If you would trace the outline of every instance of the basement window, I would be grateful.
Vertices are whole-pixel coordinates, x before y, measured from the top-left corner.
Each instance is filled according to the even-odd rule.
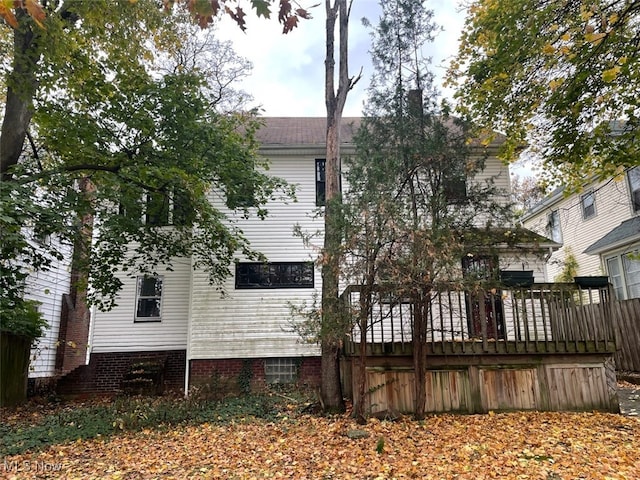
[[[277,384],[292,383],[297,380],[297,365],[295,359],[291,358],[270,358],[265,360],[265,382],[268,384]]]

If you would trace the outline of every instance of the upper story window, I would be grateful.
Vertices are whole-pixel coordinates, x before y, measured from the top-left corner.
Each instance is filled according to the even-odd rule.
[[[119,205],[119,214],[127,217],[133,220],[139,220],[150,226],[157,226],[178,225],[183,226],[192,224],[194,220],[194,210],[188,194],[184,192],[174,191],[176,192],[147,192],[141,195],[139,193],[129,197]]]
[[[272,263],[236,263],[236,280],[235,285],[236,289],[291,288],[314,288],[314,267],[312,262],[274,262]]]
[[[633,212],[640,212],[640,167],[634,167],[628,171],[628,177],[630,190],[631,202]]]
[[[443,184],[445,197],[448,202],[454,203],[467,201],[467,187],[465,174],[453,171],[445,175]]]
[[[170,207],[169,196],[160,192],[146,193],[145,223],[148,225],[161,226],[169,225],[169,217]]]
[[[316,159],[315,164],[315,174],[316,196],[316,206],[325,206],[325,198],[326,177],[325,173],[326,161],[325,159]]]
[[[562,233],[561,229],[559,211],[555,210],[548,214],[547,218],[546,233],[549,238],[558,243],[562,243]]]
[[[583,219],[588,219],[596,215],[595,202],[595,192],[590,192],[581,196],[581,203]]]
[[[148,276],[146,275],[137,277],[136,321],[158,321],[161,317],[161,304],[163,276]]]

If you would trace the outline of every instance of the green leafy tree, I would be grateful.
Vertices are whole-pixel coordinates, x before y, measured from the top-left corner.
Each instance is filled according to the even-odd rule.
[[[375,293],[382,290],[398,298],[409,298],[412,304],[412,326],[415,381],[415,416],[423,419],[425,412],[426,343],[430,303],[433,292],[444,282],[453,282],[459,289],[465,285],[461,267],[462,258],[469,252],[489,251],[505,237],[496,237],[491,228],[511,224],[509,204],[499,199],[507,194],[495,188],[493,180],[479,178],[484,166],[484,153],[481,146],[469,144],[470,129],[467,124],[449,115],[447,106],[437,106],[438,93],[434,86],[429,60],[421,55],[423,47],[432,40],[436,27],[432,12],[421,2],[410,0],[396,0],[381,3],[382,16],[373,33],[372,58],[375,71],[372,80],[362,126],[356,138],[356,156],[349,161],[347,172],[349,189],[345,199],[345,249],[350,260],[345,270],[348,280],[361,285],[360,304],[356,310],[356,323],[364,339]],[[360,395],[357,416],[363,419],[364,378],[359,378]],[[361,374],[364,370],[365,349],[361,341]]]
[[[510,0],[504,1],[476,0],[470,2],[458,55],[450,70],[450,79],[460,87],[457,94],[462,111],[488,131],[499,131],[507,135],[503,153],[507,160],[514,160],[523,146],[529,142],[544,160],[544,169],[550,177],[561,179],[570,186],[579,187],[586,177],[604,178],[621,173],[625,168],[639,164],[640,79],[639,40],[640,3],[636,1],[590,0]]]
[[[160,268],[169,268],[176,257],[193,256],[195,266],[206,270],[214,284],[230,274],[229,267],[234,251],[257,257],[238,228],[221,212],[222,205],[246,215],[266,215],[262,205],[279,191],[287,195],[292,191],[280,180],[266,175],[267,165],[257,157],[253,135],[259,123],[251,113],[221,113],[216,110],[222,103],[205,85],[207,78],[196,68],[181,68],[161,76],[153,66],[154,44],[175,46],[182,40],[173,18],[158,9],[155,2],[48,2],[40,19],[17,7],[12,62],[3,66],[8,88],[0,142],[2,161],[1,220],[3,233],[2,256],[3,289],[11,293],[11,301],[20,303],[26,271],[45,269],[61,254],[53,245],[44,248],[33,241],[42,234],[54,234],[74,247],[73,269],[75,286],[85,290],[90,271],[96,304],[109,309],[120,284],[115,273],[139,271],[151,273]],[[94,244],[90,242],[94,218],[98,221]]]

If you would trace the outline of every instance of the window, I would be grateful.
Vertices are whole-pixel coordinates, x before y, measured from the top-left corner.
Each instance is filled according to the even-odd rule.
[[[236,263],[236,280],[235,285],[236,289],[289,288],[314,288],[314,268],[312,262],[275,262],[273,263]]]
[[[476,255],[470,254],[462,258],[462,265],[464,277],[470,279],[481,281],[482,280],[495,280],[498,274],[498,260],[496,256]]]
[[[325,195],[326,179],[325,175],[326,159],[316,159],[315,164],[315,173],[316,195],[316,206],[325,206]]]
[[[172,214],[171,224],[178,226],[188,226],[193,224],[195,220],[195,215],[193,205],[189,196],[185,191],[174,191]]]
[[[163,192],[147,192],[142,195],[136,192],[132,195],[127,196],[123,195],[122,201],[119,206],[119,214],[128,218],[132,221],[139,221],[144,220],[144,224],[152,226],[161,226],[174,225],[187,226],[193,224],[195,219],[193,205],[187,192],[177,190],[173,193]]]
[[[170,212],[169,196],[162,192],[147,192],[146,199],[145,222],[147,225],[160,226],[164,226],[169,224],[169,210]]]
[[[595,207],[595,192],[590,192],[581,196],[581,203],[582,209],[583,219],[588,219],[594,216],[596,212]]]
[[[633,211],[636,212],[640,211],[640,167],[634,167],[628,171],[629,187],[630,187],[631,201]]]
[[[136,321],[155,321],[160,320],[161,314],[161,301],[163,277],[159,276],[145,276],[137,277],[137,291],[136,314]]]
[[[609,277],[613,286],[616,297],[620,300],[635,298],[640,298],[640,251],[636,251],[629,253],[623,253],[606,258],[606,263]]]
[[[292,383],[297,379],[297,367],[295,359],[291,358],[270,358],[265,360],[265,380],[267,384]]]
[[[560,222],[559,211],[555,210],[548,214],[547,219],[546,233],[549,238],[558,243],[562,243],[562,235]]]
[[[465,165],[454,159],[445,170],[443,177],[443,189],[445,197],[449,203],[458,203],[466,201],[467,197],[467,191]]]

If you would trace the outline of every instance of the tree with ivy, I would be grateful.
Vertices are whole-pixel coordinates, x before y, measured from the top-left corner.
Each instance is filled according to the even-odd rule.
[[[383,289],[395,298],[408,298],[412,305],[413,364],[415,375],[415,417],[423,419],[425,411],[426,340],[429,326],[428,319],[434,294],[443,283],[461,289],[471,284],[462,276],[461,261],[469,252],[492,252],[505,236],[493,233],[495,228],[512,225],[509,204],[503,200],[508,193],[498,191],[491,178],[481,179],[485,157],[482,146],[470,143],[470,125],[450,115],[447,105],[439,103],[429,59],[422,55],[437,29],[431,12],[424,3],[411,0],[381,2],[382,16],[373,30],[371,54],[374,68],[362,125],[356,137],[356,156],[348,161],[347,176],[348,192],[345,197],[344,247],[348,260],[344,272],[348,282],[360,285],[360,304],[356,306],[355,326],[362,340],[366,337],[367,324],[376,295]],[[363,418],[364,379],[360,376],[357,416]],[[361,375],[364,371],[365,346],[361,341]]]
[[[507,134],[502,155],[508,160],[516,159],[523,146],[529,143],[534,151],[542,157],[548,180],[561,180],[570,187],[579,188],[586,177],[602,179],[620,174],[627,168],[640,164],[640,61],[640,3],[634,0],[504,0],[475,0],[468,3],[467,16],[458,54],[450,69],[450,81],[459,88],[456,94],[462,111],[487,131],[498,131]]]

